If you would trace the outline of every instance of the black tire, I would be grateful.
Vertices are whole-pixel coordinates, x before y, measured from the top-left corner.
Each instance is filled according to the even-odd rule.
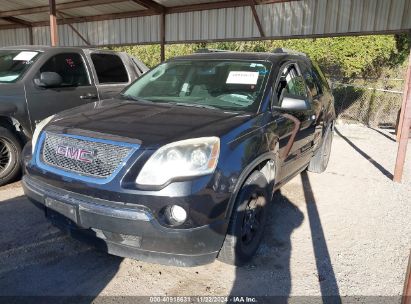
[[[20,157],[21,155],[22,146],[20,141],[15,134],[8,129],[0,126],[0,187],[13,181],[14,181],[19,174],[21,169]]]
[[[263,234],[266,218],[266,205],[268,201],[267,189],[268,183],[264,175],[258,171],[254,171],[247,179],[240,190],[234,206],[225,240],[218,256],[218,260],[228,264],[239,266],[243,265],[252,259],[260,244]]]
[[[308,171],[316,173],[321,173],[325,171],[328,165],[331,152],[332,143],[333,139],[333,132],[332,125],[330,125],[327,129],[324,135],[323,141],[320,148],[318,149],[309,163],[308,167]]]

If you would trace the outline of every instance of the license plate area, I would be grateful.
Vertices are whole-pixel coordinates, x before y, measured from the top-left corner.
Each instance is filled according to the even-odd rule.
[[[68,218],[74,222],[77,223],[77,210],[76,206],[66,203],[50,198],[46,198],[45,201],[45,205],[46,207],[51,209]]]

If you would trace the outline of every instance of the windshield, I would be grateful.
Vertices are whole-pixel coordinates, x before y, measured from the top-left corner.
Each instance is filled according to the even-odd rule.
[[[269,62],[261,61],[203,60],[178,60],[161,64],[140,78],[122,94],[125,98],[155,102],[165,102],[180,105],[213,108],[238,111],[257,111],[267,80],[271,66]]]
[[[38,56],[39,52],[33,51],[11,50],[2,50],[0,53],[0,83],[8,83],[15,82],[19,77],[23,75],[26,70],[31,66],[34,61]]]

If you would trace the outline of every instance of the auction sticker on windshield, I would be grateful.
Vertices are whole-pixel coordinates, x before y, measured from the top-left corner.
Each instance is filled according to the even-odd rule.
[[[35,57],[38,53],[39,52],[24,51],[22,51],[12,59],[15,61],[29,61]]]
[[[241,71],[231,71],[228,76],[226,83],[229,84],[239,84],[256,85],[258,80],[259,74],[259,72]]]

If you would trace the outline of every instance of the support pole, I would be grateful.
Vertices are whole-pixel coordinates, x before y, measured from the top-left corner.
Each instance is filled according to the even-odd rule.
[[[411,69],[411,62],[409,61],[404,87],[404,91],[401,109],[400,110],[400,115],[397,127],[397,131],[396,136],[397,142],[399,142],[401,135],[401,130],[404,120],[405,106],[407,98],[407,89],[409,85],[410,80],[410,76],[411,74],[409,70]],[[409,31],[408,32],[408,39],[410,44],[409,47],[410,51],[411,49],[411,30]]]
[[[403,115],[403,121],[401,125],[399,125],[400,138],[399,140],[398,149],[395,168],[394,172],[394,176],[393,180],[396,182],[401,183],[403,173],[403,169],[405,162],[408,140],[410,132],[411,122],[411,81],[409,80],[411,77],[411,48],[410,50],[410,54],[408,66],[406,80],[408,78],[407,85],[404,89],[405,101],[403,107],[404,114]]]
[[[406,272],[406,276],[404,285],[404,289],[403,293],[402,300],[401,304],[411,304],[411,250],[410,253],[407,270]]]
[[[29,36],[29,44],[32,45],[34,44],[33,32],[33,28],[31,25],[29,28],[28,26]]]
[[[58,33],[56,15],[56,5],[55,0],[49,0],[50,21],[50,32],[51,42],[51,46],[57,46],[58,44]]]
[[[160,16],[160,46],[161,48],[160,53],[161,51],[160,56],[161,62],[165,61],[165,15],[166,17],[165,13],[162,13]]]

